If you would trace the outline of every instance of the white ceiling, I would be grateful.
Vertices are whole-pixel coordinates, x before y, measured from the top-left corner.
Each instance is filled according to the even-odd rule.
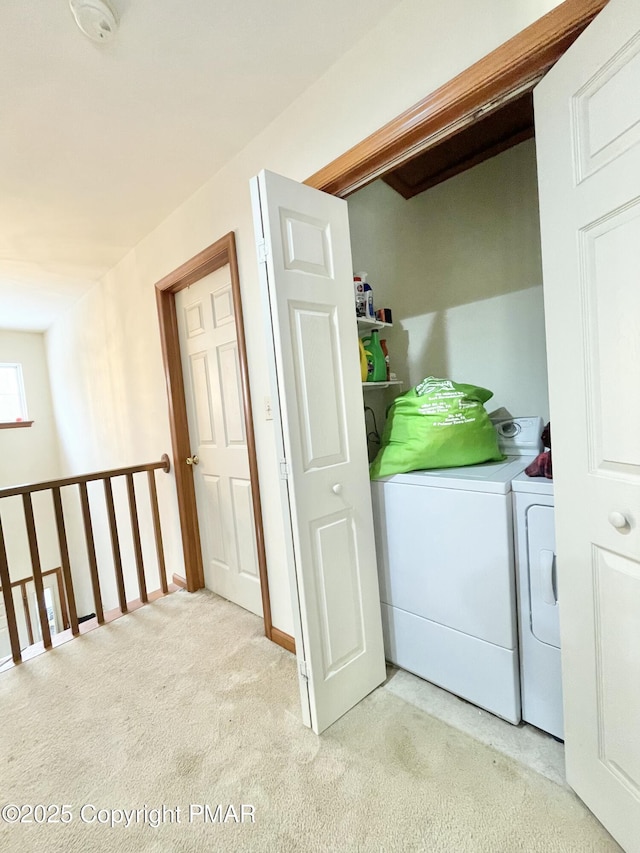
[[[120,19],[120,28],[111,44],[94,44],[78,30],[66,0],[0,0],[0,119],[0,328],[42,331],[89,287],[280,112],[400,0],[110,0]]]

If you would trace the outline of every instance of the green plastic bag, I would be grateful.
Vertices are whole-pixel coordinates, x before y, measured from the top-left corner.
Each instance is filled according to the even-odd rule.
[[[395,474],[418,470],[464,466],[505,459],[498,446],[496,431],[483,405],[493,396],[492,392],[484,388],[429,376],[418,385],[396,399],[389,410],[379,452],[370,467],[370,479],[377,479]]]

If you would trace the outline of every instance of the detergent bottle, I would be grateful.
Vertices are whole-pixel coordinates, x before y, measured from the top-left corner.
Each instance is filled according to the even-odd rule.
[[[387,378],[386,362],[384,353],[380,344],[379,335],[379,330],[373,329],[370,334],[362,339],[366,355],[372,367],[368,374],[367,381],[378,382],[384,382]]]
[[[386,380],[389,381],[390,379],[390,361],[389,354],[386,342],[386,339],[381,339],[380,344],[385,357],[386,369]]]
[[[366,353],[364,347],[363,342],[361,338],[359,338],[360,365],[361,377],[361,382],[366,382],[368,377],[368,361]]]

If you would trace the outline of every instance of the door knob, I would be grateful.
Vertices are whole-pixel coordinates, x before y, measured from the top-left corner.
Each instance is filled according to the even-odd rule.
[[[198,465],[200,460],[198,456],[194,454],[194,455],[187,458],[186,460],[186,464],[191,466],[192,465]]]
[[[622,529],[628,526],[628,521],[626,517],[623,513],[616,511],[612,511],[608,516],[608,520],[613,527],[617,529]]]
[[[342,491],[342,485],[339,483],[337,483],[332,486],[332,492],[337,495],[341,493]]]

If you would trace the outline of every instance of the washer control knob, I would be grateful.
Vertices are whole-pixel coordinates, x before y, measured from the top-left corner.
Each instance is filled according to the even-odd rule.
[[[611,511],[608,516],[608,520],[611,525],[618,530],[626,528],[628,525],[628,521],[626,517],[623,513],[616,511]]]
[[[521,430],[520,426],[513,421],[509,421],[504,423],[500,425],[502,435],[509,438],[515,437]]]

